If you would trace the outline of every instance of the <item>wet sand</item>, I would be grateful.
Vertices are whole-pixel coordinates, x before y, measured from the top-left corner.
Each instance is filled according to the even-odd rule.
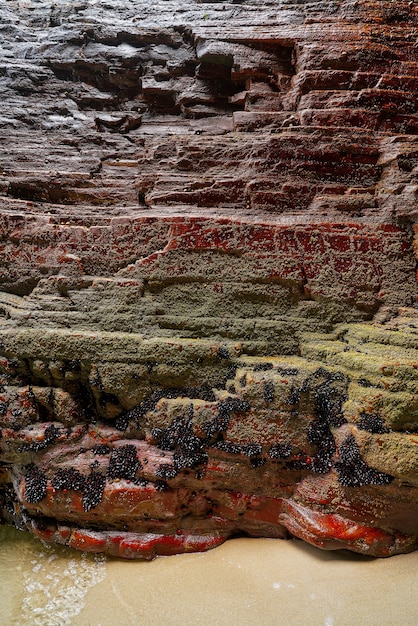
[[[311,625],[338,626],[366,624],[370,626],[418,626],[418,553],[396,556],[390,559],[368,559],[346,552],[322,552],[300,542],[262,539],[235,539],[210,552],[157,559],[152,562],[130,562],[107,559],[101,556],[82,554],[68,549],[43,545],[25,533],[2,527],[0,531],[0,623],[5,625],[64,626],[109,626],[166,624],[176,626],[241,626]]]

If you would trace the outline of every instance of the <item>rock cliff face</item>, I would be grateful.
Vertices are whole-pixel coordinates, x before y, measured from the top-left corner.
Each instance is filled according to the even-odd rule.
[[[418,548],[418,324],[416,262],[418,243],[418,87],[417,3],[385,0],[164,1],[62,2],[9,0],[0,10],[1,55],[0,162],[0,510],[3,521],[25,528],[46,540],[134,559],[210,548],[235,535],[301,538],[324,549],[346,548],[369,555],[386,556]]]

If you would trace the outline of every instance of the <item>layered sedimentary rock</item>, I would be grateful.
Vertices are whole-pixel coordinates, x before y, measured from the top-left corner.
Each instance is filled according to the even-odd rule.
[[[418,240],[417,4],[413,2],[326,0],[319,1],[149,2],[28,2],[9,1],[1,8],[0,209],[0,416],[1,514],[4,521],[32,531],[45,540],[134,559],[210,548],[233,536],[298,537],[325,549],[343,548],[383,557],[418,547],[418,323],[416,267]]]

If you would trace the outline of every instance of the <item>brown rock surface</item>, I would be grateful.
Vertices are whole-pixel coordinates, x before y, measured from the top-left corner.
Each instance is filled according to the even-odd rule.
[[[415,2],[352,0],[236,2],[115,1],[111,3],[10,1],[0,9],[0,81],[2,85],[0,175],[0,511],[2,518],[47,540],[135,559],[210,548],[235,535],[301,538],[325,549],[346,548],[369,555],[386,556],[418,548],[418,325],[416,263],[418,244],[418,50],[416,40],[418,8]]]

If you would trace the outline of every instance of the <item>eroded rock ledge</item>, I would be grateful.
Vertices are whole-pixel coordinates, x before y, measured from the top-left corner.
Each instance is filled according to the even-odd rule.
[[[416,269],[418,176],[417,117],[418,50],[416,46],[417,6],[412,2],[368,1],[276,2],[122,2],[111,3],[9,2],[0,11],[2,108],[0,118],[0,228],[1,232],[0,319],[0,509],[2,520],[32,531],[42,539],[132,559],[212,548],[232,536],[298,537],[325,549],[345,548],[369,555],[386,556],[418,548],[418,322]]]

